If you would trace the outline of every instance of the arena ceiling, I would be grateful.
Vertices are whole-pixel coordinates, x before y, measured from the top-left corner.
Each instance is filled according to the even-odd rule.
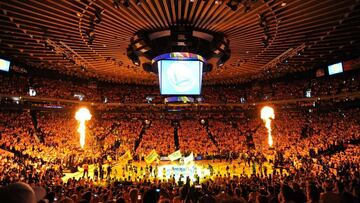
[[[7,0],[0,2],[0,55],[29,66],[42,69],[53,69],[68,74],[82,75],[127,83],[150,84],[157,83],[157,76],[144,71],[141,66],[135,66],[126,55],[126,49],[135,33],[140,30],[160,30],[176,25],[188,25],[198,29],[224,33],[230,41],[231,56],[224,66],[216,67],[216,62],[210,61],[214,66],[213,71],[204,76],[204,83],[210,84],[219,83],[237,83],[256,78],[279,75],[290,72],[305,71],[320,63],[339,60],[358,51],[360,43],[360,0],[252,0],[232,1],[235,5],[239,4],[235,11],[230,8],[227,0],[127,0]],[[146,62],[146,58],[140,58],[141,62]],[[265,31],[268,38],[264,43]],[[263,16],[260,21],[259,14]]]

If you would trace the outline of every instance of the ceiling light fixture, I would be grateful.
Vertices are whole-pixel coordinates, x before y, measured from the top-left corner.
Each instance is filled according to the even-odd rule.
[[[238,0],[231,0],[226,4],[232,11],[236,11],[237,10],[240,3],[240,1]]]
[[[124,0],[123,5],[126,7],[130,7],[130,3],[129,0]]]
[[[120,0],[113,0],[113,7],[117,9],[121,8],[120,7]]]

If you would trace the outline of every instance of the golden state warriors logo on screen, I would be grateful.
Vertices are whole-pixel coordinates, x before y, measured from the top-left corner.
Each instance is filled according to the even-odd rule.
[[[186,92],[192,89],[196,83],[195,77],[194,77],[192,72],[191,67],[187,66],[187,64],[183,62],[179,62],[175,63],[171,63],[166,73],[169,80],[169,85],[178,92]]]
[[[161,89],[161,94],[166,95],[198,95],[200,94],[202,71],[202,65],[200,61],[189,61],[183,60],[185,61],[175,60],[162,60],[160,64],[160,72],[159,76]]]

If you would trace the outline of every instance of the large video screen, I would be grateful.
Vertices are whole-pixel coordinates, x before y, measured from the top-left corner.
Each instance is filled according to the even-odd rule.
[[[10,61],[4,60],[5,59],[0,59],[0,71],[4,71],[8,72],[9,70],[10,65]]]
[[[201,91],[202,77],[203,62],[195,60],[161,60],[157,62],[158,68],[159,77],[160,89],[162,95],[200,95]]]
[[[338,73],[342,73],[343,71],[343,66],[341,62],[340,63],[332,64],[334,65],[329,65],[328,68],[329,75],[333,75]]]

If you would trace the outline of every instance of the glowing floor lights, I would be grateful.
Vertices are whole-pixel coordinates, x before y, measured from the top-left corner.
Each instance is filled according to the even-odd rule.
[[[83,107],[76,112],[75,117],[75,118],[79,123],[78,131],[80,135],[80,142],[81,148],[84,148],[85,142],[86,131],[86,127],[85,122],[90,120],[92,116],[87,108]]]

